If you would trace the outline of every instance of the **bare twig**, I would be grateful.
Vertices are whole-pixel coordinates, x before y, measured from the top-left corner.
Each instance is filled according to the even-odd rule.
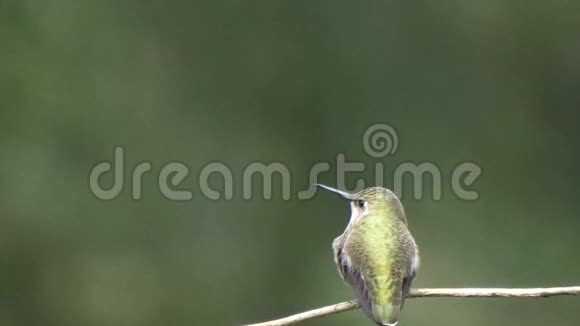
[[[573,287],[534,288],[459,288],[455,289],[449,288],[425,289],[412,289],[408,297],[410,298],[433,297],[485,297],[489,298],[510,297],[522,298],[523,297],[547,297],[565,295],[580,295],[580,285]],[[343,312],[359,308],[359,304],[355,300],[351,300],[300,313],[280,319],[245,326],[279,326],[292,325],[307,320]]]

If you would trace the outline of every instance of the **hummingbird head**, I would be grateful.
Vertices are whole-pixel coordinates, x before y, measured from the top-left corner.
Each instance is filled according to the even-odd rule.
[[[350,202],[351,214],[351,223],[359,219],[378,213],[383,212],[388,216],[396,216],[406,222],[405,216],[402,204],[393,192],[387,188],[379,187],[373,187],[367,188],[357,193],[353,194],[320,184],[315,184],[320,188],[333,192],[339,195]]]

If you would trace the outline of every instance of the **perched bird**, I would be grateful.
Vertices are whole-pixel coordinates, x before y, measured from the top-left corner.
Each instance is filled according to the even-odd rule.
[[[355,194],[345,192],[323,185],[316,186],[338,194],[350,202],[351,214],[350,220],[344,232],[333,241],[334,258],[341,276],[353,289],[364,313],[378,325],[387,326],[393,326],[397,324],[401,310],[419,266],[419,259],[418,248],[407,226],[407,222],[402,204],[393,192],[385,188],[379,187],[373,187],[365,189]]]

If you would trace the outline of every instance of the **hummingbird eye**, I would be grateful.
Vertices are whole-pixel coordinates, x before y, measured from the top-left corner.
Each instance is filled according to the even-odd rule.
[[[353,202],[355,206],[355,207],[360,208],[365,208],[366,204],[366,201],[361,199],[358,199]]]

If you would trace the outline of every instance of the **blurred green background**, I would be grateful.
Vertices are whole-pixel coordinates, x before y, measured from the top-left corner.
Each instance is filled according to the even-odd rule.
[[[414,287],[531,287],[579,284],[580,214],[579,185],[580,6],[577,2],[473,1],[344,2],[332,1],[0,1],[0,155],[0,325],[232,325],[266,320],[351,298],[351,290],[338,278],[329,243],[344,230],[349,215],[347,206],[335,196],[319,192],[312,200],[299,200],[294,193],[307,187],[309,168],[318,161],[334,162],[338,153],[344,153],[349,161],[386,164],[385,184],[392,184],[392,171],[400,162],[434,162],[443,172],[443,199],[413,199],[411,187],[402,195],[409,222],[422,252],[422,267]],[[547,299],[414,299],[407,303],[400,325],[578,325],[580,297],[558,297]],[[249,200],[242,199],[242,171],[251,162],[284,162],[292,171],[292,200],[282,200],[277,179],[272,200],[261,200],[259,180],[255,183],[256,196]],[[124,191],[113,201],[98,200],[89,189],[88,176],[95,163],[111,159],[116,145],[123,145],[126,151]],[[209,200],[199,191],[198,176],[204,165],[218,160],[232,169],[235,183],[233,200]],[[400,135],[397,153],[380,160],[367,156],[360,140],[366,127],[382,121],[393,126]],[[192,201],[170,202],[159,193],[156,179],[163,164],[182,161],[192,170],[180,187],[194,192]],[[481,193],[478,201],[462,201],[451,193],[449,173],[462,161],[476,162],[484,172],[472,187]],[[131,200],[130,172],[141,161],[151,161],[154,170],[145,176],[142,200]],[[311,325],[372,325],[359,310],[307,322]],[[362,176],[371,185],[375,175],[370,171],[347,178],[350,187]],[[334,186],[337,182],[332,171],[319,181]],[[221,180],[216,176],[211,183],[219,187]]]

